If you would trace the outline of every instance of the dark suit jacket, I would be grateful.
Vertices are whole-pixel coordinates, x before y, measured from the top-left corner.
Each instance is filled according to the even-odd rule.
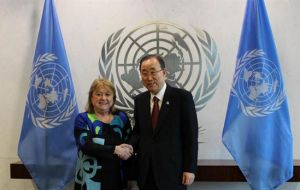
[[[160,111],[157,126],[154,131],[151,126],[150,99],[150,93],[147,91],[135,97],[135,107],[134,112],[135,124],[130,142],[138,153],[138,181],[141,188],[144,186],[149,169],[149,167],[152,167],[154,178],[159,189],[166,190],[171,190],[186,189],[182,184],[182,172],[190,172],[195,173],[197,168],[198,134],[198,125],[194,102],[191,93],[185,90],[171,87],[167,85]]]

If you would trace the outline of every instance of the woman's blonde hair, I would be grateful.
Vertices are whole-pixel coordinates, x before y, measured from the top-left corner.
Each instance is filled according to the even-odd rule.
[[[95,113],[93,104],[92,103],[91,99],[93,94],[97,89],[102,88],[109,88],[113,93],[113,104],[110,110],[113,114],[116,110],[115,107],[114,107],[116,99],[116,91],[114,86],[110,81],[106,79],[102,79],[98,78],[93,81],[90,87],[89,93],[88,100],[86,107],[86,111],[89,113]]]

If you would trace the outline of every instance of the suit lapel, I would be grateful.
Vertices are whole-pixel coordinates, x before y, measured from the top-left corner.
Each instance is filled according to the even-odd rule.
[[[144,127],[146,128],[147,132],[148,130],[152,132],[151,133],[153,132],[151,124],[151,120],[150,103],[150,93],[148,90],[143,97],[141,105],[142,109],[140,110],[145,110],[143,114],[142,112],[143,117]]]
[[[167,86],[164,96],[163,101],[161,105],[160,111],[159,112],[159,116],[156,128],[154,131],[155,134],[157,134],[161,128],[162,127],[163,127],[164,120],[168,119],[167,118],[167,117],[169,110],[169,106],[171,102],[171,98],[172,92],[171,94],[172,89],[171,87],[167,85]]]

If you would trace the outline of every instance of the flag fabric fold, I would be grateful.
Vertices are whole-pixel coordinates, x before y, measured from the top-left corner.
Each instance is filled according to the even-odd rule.
[[[292,136],[290,128],[290,122],[287,99],[283,80],[270,25],[265,5],[263,0],[248,0],[245,13],[236,66],[223,130],[222,139],[224,144],[233,157],[246,179],[251,188],[255,190],[263,190],[274,189],[288,180],[293,176],[293,157]]]
[[[27,96],[22,128],[18,148],[18,155],[26,167],[33,179],[38,189],[43,190],[56,190],[63,189],[70,181],[74,179],[77,154],[75,139],[73,134],[74,122],[75,117],[78,113],[78,111],[73,84],[61,32],[55,7],[53,0],[45,0],[35,53],[29,89]]]

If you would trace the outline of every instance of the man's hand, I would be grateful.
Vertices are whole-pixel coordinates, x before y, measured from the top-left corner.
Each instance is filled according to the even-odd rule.
[[[120,144],[122,145],[115,146],[114,154],[115,154],[120,158],[124,160],[127,160],[133,153],[133,147],[131,145],[125,144]]]
[[[183,172],[182,184],[186,185],[190,185],[194,182],[195,176],[195,174],[193,173],[187,172]]]
[[[127,186],[127,190],[131,190],[136,189],[133,187],[137,187],[137,182],[135,181],[128,181]]]

